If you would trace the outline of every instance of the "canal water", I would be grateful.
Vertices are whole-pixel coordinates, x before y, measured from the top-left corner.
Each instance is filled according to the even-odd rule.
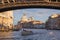
[[[37,33],[32,35],[27,36],[23,36],[22,37],[21,32],[23,30],[17,31],[10,32],[12,31],[8,32],[0,32],[0,40],[60,40],[60,30],[52,30],[40,29],[24,29],[26,30],[30,30],[34,32],[32,33]]]

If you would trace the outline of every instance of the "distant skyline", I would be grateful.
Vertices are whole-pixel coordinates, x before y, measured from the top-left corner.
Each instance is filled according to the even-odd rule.
[[[17,10],[13,10],[14,16],[14,25],[18,23],[17,22],[21,20],[21,16],[22,17],[24,13],[26,14],[27,18],[31,16],[33,16],[35,20],[40,20],[38,21],[46,22],[46,21],[50,15],[51,16],[53,14],[60,14],[60,10],[53,9],[49,9],[39,8],[32,8],[30,9],[23,9]]]

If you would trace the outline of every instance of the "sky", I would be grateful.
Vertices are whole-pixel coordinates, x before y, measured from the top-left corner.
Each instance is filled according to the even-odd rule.
[[[28,19],[30,17],[33,16],[35,20],[40,20],[38,21],[46,22],[49,16],[51,16],[53,14],[60,14],[60,10],[54,9],[50,9],[38,8],[31,8],[29,9],[25,9],[13,10],[14,15],[13,13],[14,17],[14,25],[16,25],[19,20],[20,22],[22,15],[23,17],[24,12],[26,15]]]

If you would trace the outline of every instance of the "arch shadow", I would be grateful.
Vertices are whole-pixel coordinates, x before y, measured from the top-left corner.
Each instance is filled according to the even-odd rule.
[[[50,6],[38,6],[34,5],[36,6],[18,6],[14,7],[2,8],[1,7],[0,12],[8,11],[12,10],[23,9],[34,8],[42,8],[51,9],[55,9],[60,10],[60,7]]]

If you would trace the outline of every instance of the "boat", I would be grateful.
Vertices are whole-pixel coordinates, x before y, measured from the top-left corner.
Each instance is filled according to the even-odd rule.
[[[23,30],[21,33],[22,37],[23,36],[33,35],[33,32],[29,30],[30,31],[26,30]]]

